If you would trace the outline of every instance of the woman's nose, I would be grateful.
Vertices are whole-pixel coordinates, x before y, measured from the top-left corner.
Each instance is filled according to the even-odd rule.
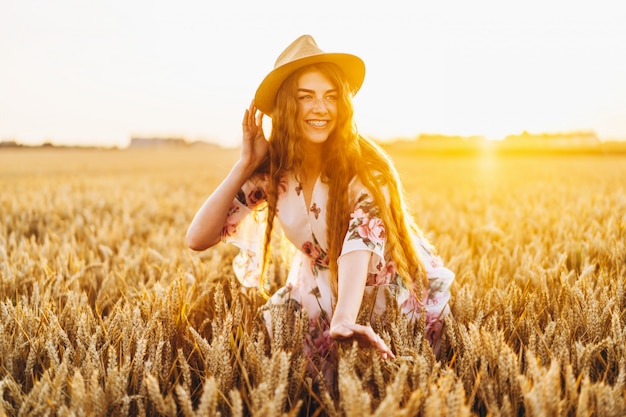
[[[327,110],[326,104],[323,98],[319,99],[315,99],[313,109],[314,112],[319,113],[325,113]]]

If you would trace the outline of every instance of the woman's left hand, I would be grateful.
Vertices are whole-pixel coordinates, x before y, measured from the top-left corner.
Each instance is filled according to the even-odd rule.
[[[356,324],[351,324],[345,323],[332,326],[330,330],[330,337],[336,340],[343,341],[356,340],[360,348],[371,347],[377,349],[383,359],[389,358],[394,359],[395,355],[378,334],[375,333],[371,326],[367,326]]]

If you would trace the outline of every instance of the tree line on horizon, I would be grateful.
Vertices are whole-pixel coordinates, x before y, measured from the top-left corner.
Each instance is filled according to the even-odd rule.
[[[546,151],[552,152],[565,151],[609,153],[626,153],[626,140],[601,140],[593,130],[576,130],[578,131],[530,133],[526,130],[519,134],[508,135],[500,140],[489,140],[479,135],[470,136],[452,135],[434,133],[422,133],[412,138],[396,138],[389,140],[374,139],[385,148],[391,150],[439,151],[463,153],[481,153],[486,151],[505,152]],[[222,145],[213,142],[200,140],[190,141],[181,137],[132,137],[127,147],[121,149],[152,148],[180,148],[201,146],[222,147]],[[95,145],[60,145],[47,141],[38,145],[23,144],[13,140],[2,140],[0,144],[0,148],[41,148],[120,149],[116,146],[107,147]]]

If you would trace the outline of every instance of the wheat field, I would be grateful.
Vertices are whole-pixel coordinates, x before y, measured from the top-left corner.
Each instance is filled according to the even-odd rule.
[[[428,155],[405,151],[391,155],[398,166],[415,219],[456,276],[441,358],[436,358],[422,335],[423,323],[409,324],[391,310],[385,318],[390,325],[379,329],[399,358],[385,362],[372,352],[341,343],[337,387],[326,387],[307,376],[302,347],[304,317],[274,314],[274,338],[267,337],[255,314],[264,301],[254,291],[242,289],[234,278],[230,262],[237,252],[224,244],[198,254],[186,248],[183,235],[196,210],[229,169],[238,154],[236,150],[197,148],[138,150],[21,149],[0,150],[0,416],[318,416],[625,416],[626,412],[626,155]],[[285,263],[275,261],[275,287],[285,280]]]

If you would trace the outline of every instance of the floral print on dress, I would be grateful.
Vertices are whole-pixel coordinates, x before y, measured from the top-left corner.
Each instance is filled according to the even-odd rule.
[[[320,246],[318,241],[314,234],[312,237],[312,241],[306,241],[302,246],[301,251],[306,255],[313,260],[311,267],[316,276],[319,269],[323,269],[327,270],[329,265],[329,261],[327,252]]]
[[[223,227],[222,230],[221,235],[221,239],[223,240],[234,235],[235,235],[236,232],[238,227],[238,223],[228,222],[226,222]]]
[[[252,206],[256,206],[257,205],[261,202],[266,200],[266,194],[262,187],[258,185],[248,193],[247,200],[249,203],[248,205]]]
[[[221,235],[221,239],[223,240],[235,234],[238,226],[238,222],[233,220],[236,214],[240,212],[240,207],[234,204],[233,203],[230,207],[227,215],[227,219],[222,229]],[[237,199],[238,201],[238,196]]]
[[[379,211],[367,193],[363,193],[359,198],[355,209],[350,216],[351,220],[349,224],[348,235],[348,240],[354,240],[359,239],[371,250],[382,250],[386,235],[385,228],[382,220],[378,217]]]
[[[319,215],[321,211],[321,207],[320,209],[315,202],[314,202],[312,206],[310,207],[309,211],[313,213],[315,217],[316,221],[319,217]]]
[[[386,285],[396,281],[397,275],[395,263],[392,261],[387,262],[383,267],[382,260],[379,264],[380,268],[378,273],[369,273],[366,282],[366,286]]]
[[[247,207],[248,206],[246,198],[246,195],[243,189],[241,189],[237,192],[236,197],[236,201],[237,201],[242,205]]]
[[[309,320],[309,331],[305,338],[305,351],[311,356],[313,356],[323,360],[328,360],[332,357],[336,357],[336,348],[332,338],[330,336],[330,321],[325,314],[320,314],[320,316],[311,318]]]

